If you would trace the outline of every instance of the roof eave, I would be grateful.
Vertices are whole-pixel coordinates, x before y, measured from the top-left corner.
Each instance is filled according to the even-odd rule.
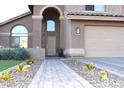
[[[66,18],[69,19],[82,20],[93,20],[106,21],[124,21],[124,17],[115,17],[101,16],[87,16],[73,15],[67,15]]]
[[[14,21],[24,17],[27,16],[31,15],[32,14],[29,10],[29,12],[27,12],[18,16],[11,18],[5,21],[0,23],[0,26],[7,24]]]

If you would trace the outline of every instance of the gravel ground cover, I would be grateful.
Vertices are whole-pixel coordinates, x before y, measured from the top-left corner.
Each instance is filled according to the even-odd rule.
[[[121,77],[108,72],[108,79],[104,80],[102,80],[99,78],[99,74],[97,73],[103,69],[100,69],[96,68],[95,70],[91,72],[87,70],[86,65],[86,63],[81,62],[82,70],[78,70],[80,69],[75,65],[75,61],[77,60],[72,59],[71,61],[70,59],[68,60],[64,59],[66,60],[62,60],[63,62],[64,63],[77,73],[91,84],[95,87],[98,88],[123,88],[124,86],[124,77]]]
[[[0,88],[27,88],[28,86],[31,82],[37,71],[42,63],[42,61],[38,61],[34,64],[33,64],[29,67],[27,72],[13,73],[11,70],[10,72],[14,77],[16,79],[12,80],[0,80]]]

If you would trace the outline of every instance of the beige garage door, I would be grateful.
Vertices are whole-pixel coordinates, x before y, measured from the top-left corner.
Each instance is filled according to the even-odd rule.
[[[85,29],[85,44],[86,56],[91,57],[124,57],[124,27],[111,27],[95,26],[86,26]]]

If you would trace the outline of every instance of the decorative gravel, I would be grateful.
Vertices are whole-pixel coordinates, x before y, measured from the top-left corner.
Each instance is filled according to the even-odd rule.
[[[73,70],[86,80],[95,87],[98,88],[120,88],[124,87],[124,77],[122,77],[115,75],[111,73],[108,73],[108,79],[106,80],[102,80],[100,79],[98,73],[103,69],[100,69],[96,68],[95,71],[90,72],[90,71],[87,70],[86,65],[85,63],[81,62],[82,70],[80,71],[78,67],[74,64],[76,60],[61,60]]]
[[[42,63],[42,61],[38,61],[34,64],[33,64],[29,67],[27,72],[15,73],[14,74],[11,70],[10,73],[16,78],[14,80],[10,80],[4,81],[6,80],[0,80],[0,88],[27,88],[31,82],[37,71]]]

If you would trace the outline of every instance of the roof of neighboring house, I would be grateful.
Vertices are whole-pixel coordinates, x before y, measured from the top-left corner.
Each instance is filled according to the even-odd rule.
[[[0,26],[4,25],[11,22],[24,17],[32,14],[30,11],[28,12],[27,12],[18,16],[11,18],[5,21],[0,23]]]
[[[68,15],[72,15],[85,16],[99,16],[112,17],[124,17],[124,15],[120,14],[112,14],[104,12],[105,13],[100,12],[102,13],[98,12],[94,12],[90,11],[91,12],[69,12],[65,13]]]

